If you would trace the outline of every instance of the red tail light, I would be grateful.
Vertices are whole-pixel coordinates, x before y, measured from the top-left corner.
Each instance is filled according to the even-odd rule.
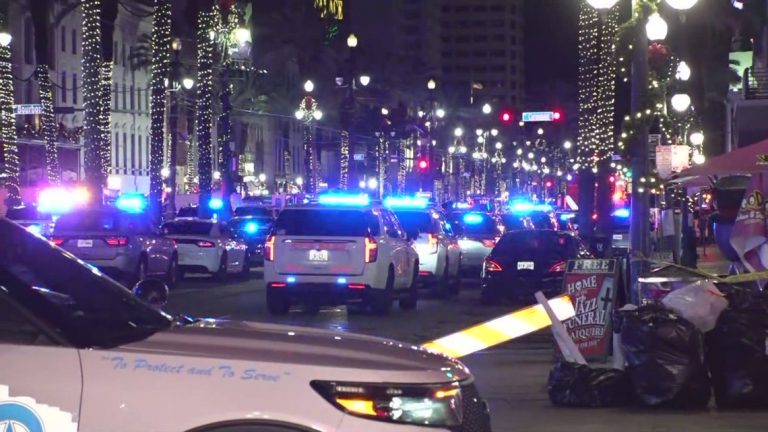
[[[269,284],[269,286],[272,288],[283,288],[287,286],[287,284],[286,283],[278,282],[274,282]]]
[[[430,254],[434,254],[438,252],[438,238],[437,236],[433,234],[429,234],[428,238],[430,249]]]
[[[64,242],[64,238],[53,238],[49,241],[55,245],[57,246],[61,246]]]
[[[210,241],[199,241],[195,244],[199,247],[204,248],[211,248],[215,247],[215,243],[214,243]]]
[[[567,265],[566,261],[560,261],[552,265],[548,271],[550,273],[561,273],[566,271],[566,265]]]
[[[373,237],[364,237],[364,253],[365,263],[372,263],[376,261],[378,256],[378,245],[376,241]]]
[[[104,239],[108,246],[118,247],[121,246],[126,246],[128,243],[128,238],[126,237],[108,237]]]
[[[497,240],[482,240],[482,243],[484,247],[491,248],[495,247],[496,241]]]
[[[503,270],[501,265],[497,262],[487,257],[484,261],[484,268],[485,272],[499,272]]]
[[[349,283],[348,288],[353,289],[364,289],[367,287],[363,284],[350,284]]]
[[[275,237],[274,235],[270,235],[267,240],[265,244],[265,260],[268,261],[274,261],[275,247]]]

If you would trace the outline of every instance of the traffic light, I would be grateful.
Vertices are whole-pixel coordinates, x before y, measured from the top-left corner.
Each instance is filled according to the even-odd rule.
[[[556,109],[557,110],[553,110],[553,116],[552,114],[553,121],[557,122],[561,120],[563,117],[562,113],[561,111]]]
[[[500,119],[502,123],[507,124],[511,123],[513,120],[513,116],[511,112],[507,110],[503,110],[500,115]]]
[[[424,172],[428,170],[429,166],[429,161],[425,158],[420,158],[417,163],[417,168],[418,166],[419,171]]]

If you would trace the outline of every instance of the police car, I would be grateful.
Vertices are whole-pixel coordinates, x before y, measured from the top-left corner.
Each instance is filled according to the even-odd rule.
[[[461,250],[457,237],[454,233],[451,224],[447,222],[444,216],[430,205],[427,199],[421,197],[399,196],[385,198],[383,205],[394,212],[401,224],[409,235],[415,239],[413,245],[419,256],[419,279],[424,282],[443,292],[454,294],[459,291],[461,280],[460,270],[461,262]]]
[[[224,279],[230,273],[248,274],[250,269],[247,243],[233,235],[227,224],[213,220],[193,218],[177,218],[176,220],[163,224],[162,229],[164,236],[174,241],[178,250],[178,263],[182,272],[208,273],[219,279]]]
[[[472,375],[460,362],[410,345],[382,339],[330,331],[276,325],[172,318],[88,265],[5,218],[0,220],[0,429],[33,432],[133,432],[137,431],[256,432],[288,432],[329,431],[346,432],[491,431],[486,406],[475,388]]]
[[[374,312],[382,314],[390,311],[393,300],[397,299],[401,308],[407,310],[414,309],[417,304],[416,280],[419,269],[419,259],[397,218],[389,209],[371,204],[367,195],[327,194],[319,196],[316,204],[286,208],[281,212],[265,245],[264,277],[266,285],[268,311],[273,314],[286,314],[293,302],[302,303],[313,310],[322,305],[336,305],[354,303],[370,306]]]

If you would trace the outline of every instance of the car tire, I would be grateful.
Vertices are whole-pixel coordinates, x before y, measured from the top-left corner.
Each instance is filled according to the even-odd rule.
[[[374,314],[381,315],[387,315],[391,310],[393,301],[394,281],[395,276],[394,273],[394,269],[390,266],[388,270],[386,284],[384,289],[375,289],[371,290],[370,306]]]
[[[284,291],[274,288],[268,288],[266,294],[267,308],[270,315],[286,315],[290,309],[290,300]]]
[[[399,309],[407,311],[413,310],[417,308],[418,300],[418,284],[417,280],[418,274],[418,266],[416,266],[414,272],[412,280],[411,286],[407,293],[400,297],[398,301]]]
[[[227,277],[227,266],[228,262],[226,253],[223,253],[221,257],[218,269],[212,274],[213,278],[219,281],[225,281]]]
[[[169,265],[169,267],[164,278],[167,285],[169,289],[173,289],[178,283],[181,272],[179,268],[177,256],[174,254]]]
[[[446,268],[446,278],[448,281],[447,288],[449,296],[456,296],[460,293],[462,280],[460,272],[459,273],[458,269],[456,274],[452,276],[450,274],[450,267],[447,263]]]
[[[140,258],[136,268],[136,270],[128,284],[132,286],[143,280],[147,279],[148,273],[147,261],[146,257],[142,255]]]
[[[251,267],[249,263],[249,258],[250,260],[249,254],[247,251],[244,255],[243,259],[243,263],[241,271],[241,275],[242,277],[247,279],[250,275],[250,271]]]

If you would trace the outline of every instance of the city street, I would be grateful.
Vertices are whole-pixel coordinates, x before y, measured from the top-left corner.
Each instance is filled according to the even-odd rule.
[[[764,431],[768,422],[768,413],[757,411],[718,412],[713,408],[705,412],[654,410],[631,408],[607,409],[568,409],[552,407],[546,393],[546,380],[553,361],[553,345],[550,333],[546,330],[467,357],[463,359],[476,376],[481,392],[490,404],[494,431],[602,432],[621,430],[625,432]],[[383,337],[414,343],[421,343],[511,311],[509,306],[485,307],[480,306],[478,286],[465,279],[463,291],[458,298],[443,300],[421,297],[417,311],[403,312],[394,307],[391,315],[382,317],[365,314],[348,315],[345,308],[324,308],[315,316],[296,309],[285,317],[270,317],[266,311],[264,288],[260,273],[254,270],[248,280],[233,276],[223,285],[206,276],[192,276],[186,279],[173,291],[165,310],[173,314],[184,313],[192,316],[268,322],[339,330]]]

